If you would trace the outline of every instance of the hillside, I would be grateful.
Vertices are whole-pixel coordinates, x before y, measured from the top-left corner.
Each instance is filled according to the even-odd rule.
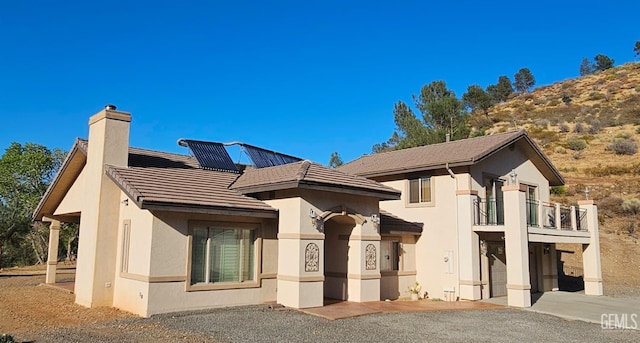
[[[589,188],[589,198],[596,200],[599,207],[602,267],[606,293],[640,296],[640,218],[640,153],[632,153],[634,144],[640,144],[640,63],[631,63],[595,74],[568,80],[535,89],[530,93],[514,96],[509,100],[490,109],[488,114],[475,114],[470,118],[475,130],[483,129],[489,133],[524,127],[543,149],[566,179],[566,187],[554,189],[553,201],[571,204],[586,197],[584,189]],[[567,267],[581,267],[581,246],[563,245],[559,248],[573,252],[562,254]],[[613,143],[623,147],[622,151],[630,154],[617,154],[612,147]]]

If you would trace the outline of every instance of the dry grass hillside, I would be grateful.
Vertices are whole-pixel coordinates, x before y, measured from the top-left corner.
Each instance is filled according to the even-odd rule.
[[[525,128],[543,149],[566,179],[565,187],[554,188],[553,200],[567,204],[574,204],[585,197],[585,188],[589,188],[589,197],[597,202],[599,209],[602,267],[606,293],[640,296],[640,153],[636,150],[640,142],[640,63],[631,63],[592,75],[560,82],[536,89],[530,93],[515,96],[507,102],[494,106],[487,114],[473,114],[471,122],[476,130],[483,128],[488,132],[498,132],[516,128]],[[566,266],[581,267],[580,246],[563,245],[559,248],[576,253],[562,254]]]

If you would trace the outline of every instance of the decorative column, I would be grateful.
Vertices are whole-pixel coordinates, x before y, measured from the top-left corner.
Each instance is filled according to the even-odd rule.
[[[349,238],[348,279],[348,301],[361,302],[380,300],[380,280],[381,278],[379,262],[380,250],[380,237],[373,225],[367,225],[357,224]]]
[[[508,305],[516,307],[531,307],[531,291],[529,268],[529,257],[528,236],[526,214],[526,187],[516,184],[502,187],[504,196],[505,214],[505,246],[507,263],[507,285]]]
[[[480,250],[479,237],[477,233],[473,231],[472,202],[473,198],[477,197],[477,191],[471,190],[456,190],[457,206],[458,255],[459,275],[459,295],[461,299],[474,300],[482,299],[482,283],[480,279]]]
[[[60,222],[56,220],[51,220],[49,228],[50,229],[49,236],[48,255],[46,273],[46,277],[45,282],[48,284],[52,284],[56,283],[57,262],[59,241]]]
[[[603,295],[603,290],[600,255],[598,217],[597,207],[593,200],[583,200],[577,202],[581,209],[582,208],[586,209],[586,215],[587,225],[590,235],[590,244],[583,244],[583,265],[584,275],[585,295]]]
[[[285,306],[295,308],[323,307],[324,295],[323,291],[324,273],[324,240],[325,236],[322,232],[322,219],[317,215],[319,211],[300,198],[291,198],[267,201],[271,206],[279,209],[278,257],[277,302]]]

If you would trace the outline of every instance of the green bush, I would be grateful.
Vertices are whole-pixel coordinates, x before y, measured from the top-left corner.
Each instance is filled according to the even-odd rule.
[[[567,187],[563,185],[559,186],[552,186],[550,190],[551,194],[558,195],[563,195],[567,193]]]
[[[15,343],[15,341],[11,335],[3,334],[1,335],[0,336],[0,343]]]
[[[566,149],[565,148],[561,146],[557,146],[554,150],[554,152],[560,154],[564,154],[566,153]]]
[[[585,149],[587,147],[587,143],[584,139],[576,138],[572,138],[568,140],[567,141],[567,147],[572,150],[576,151],[580,151]]]

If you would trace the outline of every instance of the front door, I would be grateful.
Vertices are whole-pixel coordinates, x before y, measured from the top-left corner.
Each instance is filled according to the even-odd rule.
[[[490,286],[491,297],[507,296],[507,272],[506,261],[505,246],[503,242],[487,242],[487,246],[489,258],[490,272]]]

